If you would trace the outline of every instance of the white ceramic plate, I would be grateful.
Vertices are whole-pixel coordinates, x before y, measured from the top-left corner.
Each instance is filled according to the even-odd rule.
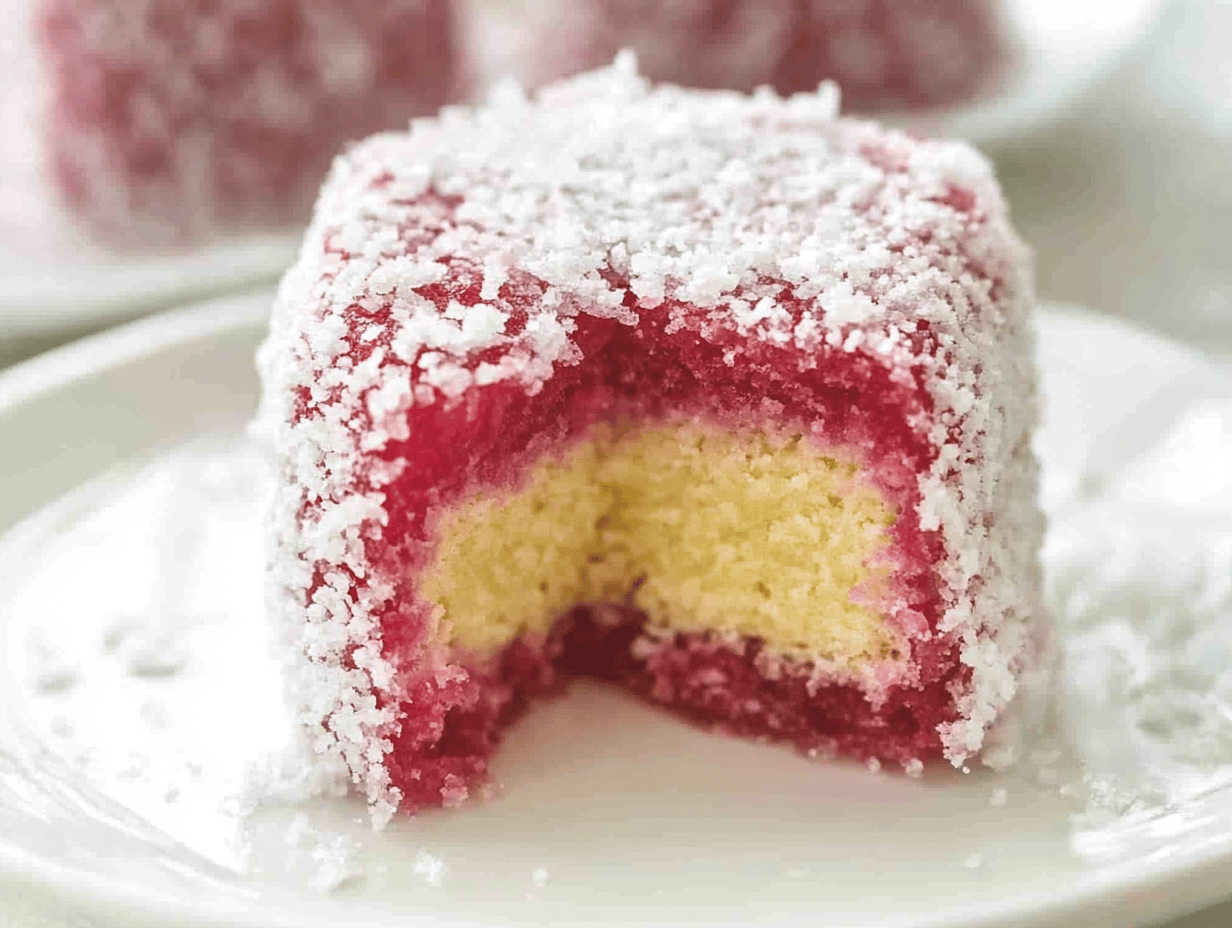
[[[1081,924],[1129,928],[1196,909],[1225,895],[1232,884],[1232,787],[1225,785],[1135,815],[1073,820],[1083,803],[1051,786],[1048,758],[1025,764],[1016,776],[941,774],[913,780],[842,763],[817,764],[790,753],[700,732],[606,688],[588,684],[530,714],[511,732],[496,763],[504,797],[458,811],[396,822],[381,835],[370,834],[362,805],[346,799],[267,807],[252,816],[206,795],[252,757],[252,738],[270,732],[270,681],[258,656],[259,514],[252,504],[253,459],[235,444],[257,396],[252,361],[271,294],[259,293],[148,319],[49,354],[0,376],[0,532],[0,740],[0,874],[85,906],[95,919],[126,924],[329,926],[595,924],[822,924],[855,928],[1021,928]],[[1050,424],[1041,437],[1052,513],[1076,512],[1201,396],[1232,395],[1227,373],[1147,333],[1075,311],[1045,312],[1041,348]],[[109,657],[96,655],[95,670],[46,675],[41,699],[63,701],[67,719],[117,762],[106,780],[92,776],[96,760],[66,751],[25,689],[31,633],[70,653],[98,608],[142,610],[160,596],[169,612],[200,606],[187,654],[108,678]],[[163,460],[106,535],[84,539],[61,570],[49,568],[41,548],[48,535],[78,524],[142,461]],[[234,544],[194,543],[193,522],[225,534]],[[119,635],[103,649],[127,660],[134,655]],[[155,768],[196,752],[186,771]],[[341,886],[327,896],[304,887],[312,881]],[[250,876],[228,868],[246,858]],[[164,455],[187,441],[194,452]]]

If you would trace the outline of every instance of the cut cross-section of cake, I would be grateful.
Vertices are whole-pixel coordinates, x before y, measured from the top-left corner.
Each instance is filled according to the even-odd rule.
[[[456,109],[356,147],[338,161],[297,264],[285,278],[260,361],[266,390],[258,427],[279,461],[272,596],[295,653],[294,690],[319,773],[352,778],[382,812],[458,802],[483,780],[503,726],[529,700],[576,673],[617,681],[684,716],[730,732],[789,742],[807,752],[897,763],[912,771],[933,757],[960,764],[980,750],[1046,640],[1037,557],[1042,531],[1030,439],[1036,416],[1029,265],[985,160],[962,143],[923,141],[837,116],[828,90],[791,98],[647,87],[629,58],[527,97],[510,85],[477,110]]]

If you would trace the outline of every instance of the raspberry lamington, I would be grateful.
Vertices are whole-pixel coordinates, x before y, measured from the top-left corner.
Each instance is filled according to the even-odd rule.
[[[999,3],[988,0],[672,0],[522,0],[527,7],[516,67],[533,85],[605,63],[622,47],[635,51],[645,74],[653,79],[697,87],[747,90],[767,83],[781,93],[814,90],[824,78],[840,83],[845,109],[863,112],[922,109],[956,104],[975,96],[995,82],[1008,55],[1006,34],[999,19]]]
[[[959,764],[979,751],[1034,659],[1042,633],[1036,467],[1029,442],[1036,415],[1028,263],[985,160],[961,143],[922,141],[836,116],[832,92],[790,97],[648,87],[625,60],[547,89],[533,102],[509,85],[478,110],[452,109],[403,133],[375,137],[338,160],[297,263],[284,280],[261,361],[265,393],[259,428],[280,464],[273,577],[276,606],[295,643],[295,694],[322,773],[353,778],[381,813],[461,801],[485,776],[502,727],[529,699],[576,673],[612,680],[684,716],[729,732],[918,769],[932,757]]]
[[[89,226],[109,240],[132,245],[203,238],[236,226],[274,227],[306,220],[331,160],[344,143],[379,130],[404,127],[411,118],[431,113],[459,93],[465,80],[450,0],[34,0],[49,99],[44,121],[50,170],[66,202]]]

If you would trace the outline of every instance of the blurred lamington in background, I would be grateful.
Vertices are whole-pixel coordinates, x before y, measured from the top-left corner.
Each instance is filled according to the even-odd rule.
[[[815,89],[822,80],[835,79],[842,89],[844,111],[859,113],[930,110],[960,104],[993,85],[1009,56],[998,3],[987,0],[127,0],[25,0],[40,60],[35,118],[43,177],[72,220],[108,246],[146,251],[195,245],[242,232],[295,229],[305,223],[330,161],[347,143],[482,94],[484,85],[510,75],[533,87],[607,63],[624,47],[636,52],[642,72],[655,81],[746,91],[767,84],[783,94]]]
[[[119,244],[180,243],[210,238],[225,229],[278,227],[306,221],[330,161],[344,143],[382,129],[398,127],[468,93],[468,79],[452,0],[36,0],[34,26],[46,66],[47,108],[42,126],[52,178],[71,210],[106,240]]]
[[[844,111],[865,113],[951,106],[973,97],[996,80],[1007,46],[998,5],[987,0],[522,0],[517,5],[522,27],[509,30],[516,37],[509,67],[532,87],[609,62],[619,49],[630,48],[637,54],[641,71],[653,80],[705,88],[727,88],[746,91],[768,84],[783,94],[814,90],[823,79],[835,80],[842,89]]]

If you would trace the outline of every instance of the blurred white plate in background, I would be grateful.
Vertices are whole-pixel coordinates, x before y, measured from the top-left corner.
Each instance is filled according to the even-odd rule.
[[[122,321],[146,312],[276,279],[295,260],[300,242],[299,234],[247,239],[184,252],[153,256],[116,255],[84,239],[71,248],[61,240],[36,249],[12,247],[11,239],[0,238],[0,339],[41,336]]]

